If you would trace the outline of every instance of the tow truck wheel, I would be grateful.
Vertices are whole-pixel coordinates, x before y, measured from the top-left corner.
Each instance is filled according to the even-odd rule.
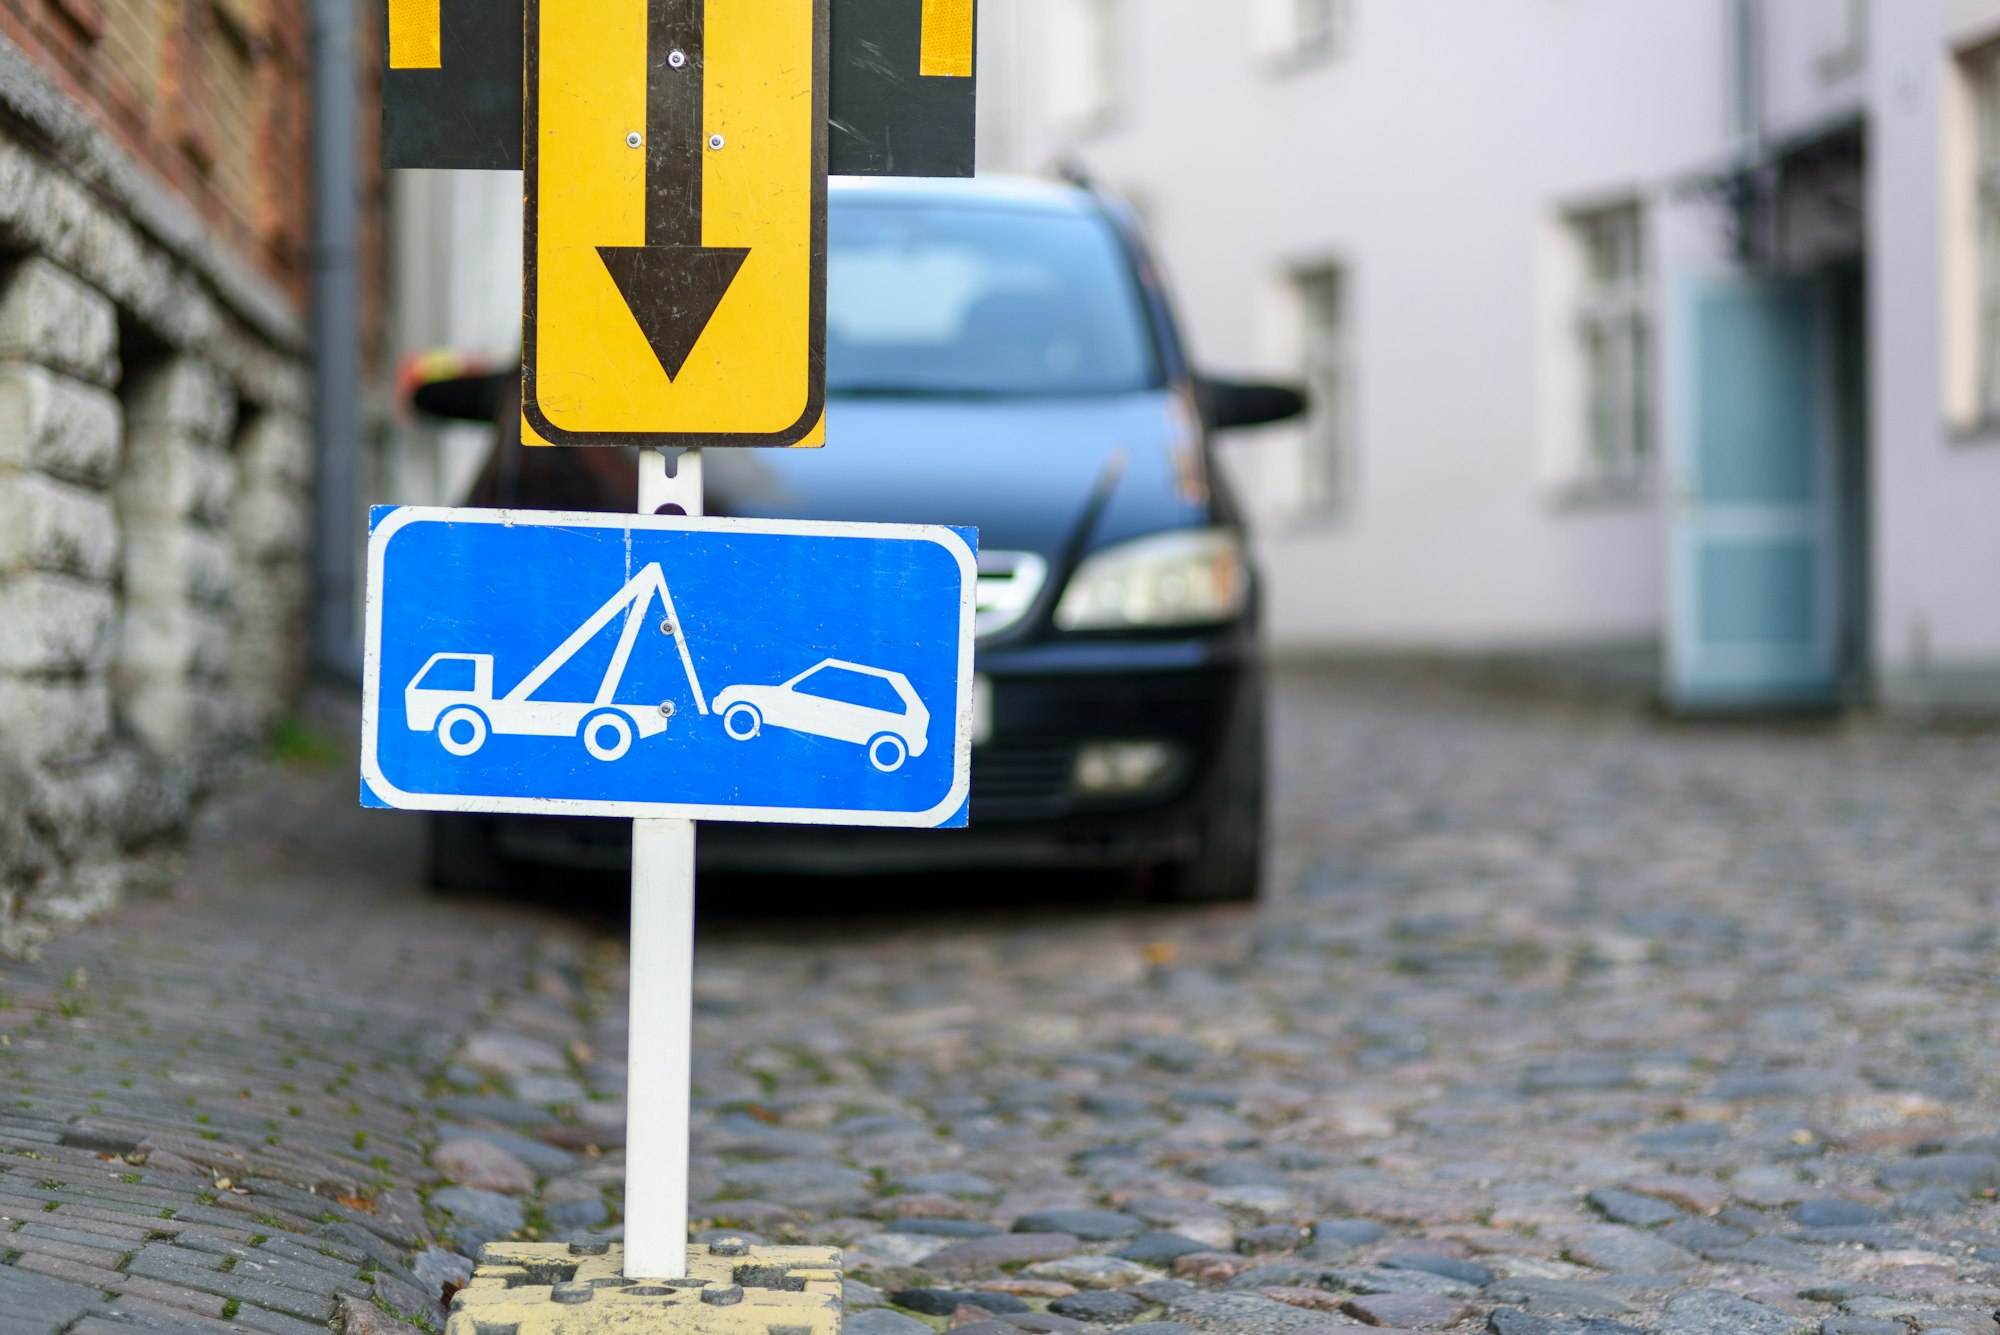
[[[761,713],[752,705],[740,702],[731,706],[724,712],[723,723],[726,731],[731,738],[740,741],[748,741],[757,736],[761,729]]]
[[[876,735],[868,744],[868,756],[871,764],[879,771],[887,773],[900,769],[907,757],[907,746],[903,739],[892,733],[885,732]]]
[[[629,751],[633,738],[631,722],[622,712],[605,710],[592,715],[585,720],[580,732],[586,748],[593,757],[601,761],[612,762],[621,758]]]
[[[451,755],[462,758],[476,753],[483,745],[489,734],[489,726],[484,714],[471,706],[458,706],[447,710],[436,723],[436,734],[441,745]]]

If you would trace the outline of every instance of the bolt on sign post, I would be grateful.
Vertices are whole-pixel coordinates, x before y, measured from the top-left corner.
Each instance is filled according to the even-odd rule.
[[[969,774],[975,533],[942,527],[702,519],[701,449],[825,444],[826,174],[968,176],[973,168],[975,0],[386,0],[383,146],[388,167],[521,169],[525,198],[522,438],[526,445],[640,447],[638,516],[378,507],[370,522],[361,793],[367,806],[503,815],[599,815],[634,819],[625,1276],[672,1280],[688,1275],[687,1182],[695,820],[919,827],[964,825]]]

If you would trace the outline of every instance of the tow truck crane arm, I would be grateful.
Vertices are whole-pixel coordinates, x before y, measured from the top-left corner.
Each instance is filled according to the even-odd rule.
[[[645,567],[513,688],[504,699],[514,704],[525,701],[622,612],[627,616],[617,647],[594,699],[598,706],[609,705],[623,677],[643,624],[645,608],[655,595],[659,598],[699,711],[704,716],[710,711],[660,566],[656,562]]]

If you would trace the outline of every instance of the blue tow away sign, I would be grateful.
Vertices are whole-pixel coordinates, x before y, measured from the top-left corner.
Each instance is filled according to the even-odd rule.
[[[963,826],[969,785],[976,532],[967,528],[380,506],[370,516],[361,799],[365,805],[409,809],[907,827]]]

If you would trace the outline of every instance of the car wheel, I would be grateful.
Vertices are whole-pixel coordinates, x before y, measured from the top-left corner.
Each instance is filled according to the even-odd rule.
[[[449,709],[439,718],[436,727],[436,735],[442,747],[454,757],[468,757],[481,749],[490,732],[488,721],[479,710],[470,706],[458,706]]]
[[[868,742],[868,757],[871,765],[879,771],[887,773],[899,769],[907,759],[908,751],[907,745],[902,738],[892,733],[885,732],[877,735]]]
[[[630,749],[634,737],[631,722],[623,713],[613,710],[602,710],[587,717],[579,732],[589,753],[599,761],[613,762],[623,757]]]
[[[723,715],[723,723],[725,730],[731,738],[740,741],[749,741],[760,733],[762,720],[760,712],[752,705],[740,702],[730,706]]]
[[[1265,751],[1264,722],[1261,701],[1249,713],[1232,742],[1226,768],[1204,819],[1195,856],[1172,868],[1162,887],[1164,899],[1184,903],[1249,902],[1259,897],[1264,847]]]
[[[494,850],[492,822],[484,816],[460,813],[430,813],[426,827],[426,878],[430,887],[441,895],[466,894],[491,894],[506,890],[510,883],[510,864]]]

